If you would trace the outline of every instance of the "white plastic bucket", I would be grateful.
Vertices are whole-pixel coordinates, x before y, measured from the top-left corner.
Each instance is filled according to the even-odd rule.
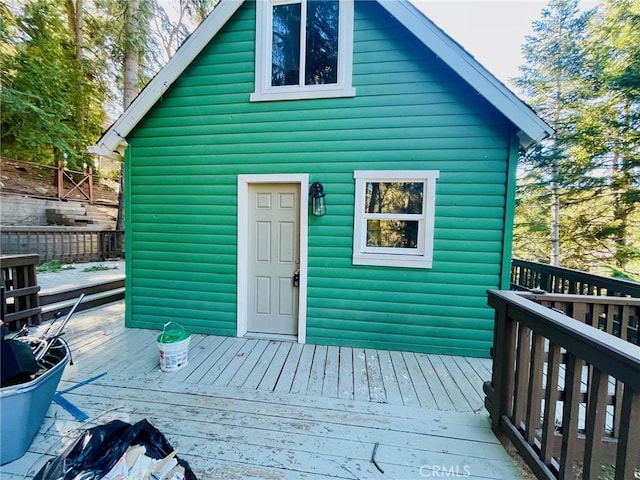
[[[157,338],[157,343],[159,348],[160,366],[161,370],[167,372],[171,372],[179,370],[188,365],[188,351],[191,335],[189,332],[180,325],[174,322],[167,322],[164,326],[162,333]],[[169,329],[166,328],[172,324],[178,327]]]

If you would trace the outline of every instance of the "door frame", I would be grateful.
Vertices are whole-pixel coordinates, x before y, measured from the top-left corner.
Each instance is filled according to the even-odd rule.
[[[300,210],[299,214],[300,254],[300,276],[298,292],[298,332],[297,339],[298,343],[306,343],[307,274],[308,258],[308,202],[309,174],[251,174],[247,175],[238,175],[237,182],[238,186],[237,201],[238,206],[237,221],[237,337],[244,337],[248,331],[248,313],[247,308],[249,257],[249,224],[249,184],[279,183],[298,184],[300,189]]]

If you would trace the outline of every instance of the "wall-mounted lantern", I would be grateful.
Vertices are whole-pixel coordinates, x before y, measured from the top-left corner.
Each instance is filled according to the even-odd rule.
[[[311,198],[311,211],[312,215],[317,216],[324,216],[326,213],[325,198],[325,194],[323,190],[323,185],[318,182],[314,182],[310,188],[309,195]]]

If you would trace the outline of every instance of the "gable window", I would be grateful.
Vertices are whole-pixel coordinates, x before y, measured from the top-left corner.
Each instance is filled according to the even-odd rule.
[[[435,194],[436,181],[439,176],[439,171],[355,171],[355,198],[353,263],[359,265],[369,265],[416,268],[431,268],[433,253]]]
[[[255,91],[251,96],[251,101],[281,100],[354,96],[356,91],[351,87],[353,27],[353,0],[261,0],[256,2],[256,54]]]

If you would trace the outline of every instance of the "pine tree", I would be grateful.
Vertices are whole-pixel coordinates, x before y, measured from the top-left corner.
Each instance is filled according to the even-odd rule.
[[[520,201],[518,205],[520,212],[531,204],[550,203],[550,219],[546,222],[547,230],[543,235],[550,239],[550,263],[556,265],[560,264],[562,198],[572,160],[568,155],[568,147],[573,134],[573,121],[576,111],[584,66],[582,61],[581,42],[586,24],[592,12],[580,13],[577,0],[552,0],[542,12],[541,19],[533,23],[534,33],[527,37],[522,51],[526,64],[520,67],[521,75],[516,82],[534,108],[556,131],[555,135],[522,157],[523,172],[528,179],[521,187],[520,192],[527,197],[527,201]],[[540,221],[530,224],[536,236],[541,234]],[[516,236],[515,252],[525,247]],[[516,225],[516,231],[526,232],[526,226]],[[517,219],[524,218],[521,213]]]
[[[15,31],[5,39],[5,51],[12,50],[12,54],[3,59],[1,105],[1,143],[2,155],[27,160],[52,163],[56,152],[72,152],[76,137],[71,122],[73,115],[71,92],[72,53],[65,47],[66,33],[60,2],[51,2],[40,0],[26,4],[22,13],[15,16]]]
[[[603,3],[599,12],[588,24],[588,35],[585,43],[584,58],[590,68],[585,83],[583,104],[576,121],[576,136],[572,153],[580,164],[591,165],[591,183],[599,188],[595,191],[610,207],[606,215],[608,221],[599,233],[599,239],[609,245],[607,251],[615,267],[624,271],[630,260],[640,257],[638,250],[631,245],[631,223],[640,195],[638,184],[640,177],[640,4],[632,0],[608,0]]]
[[[53,1],[33,0],[25,4],[21,10],[3,9],[0,13],[6,26],[1,39],[3,57],[1,105],[2,155],[11,157],[51,164],[65,156],[73,167],[90,160],[87,150],[101,130],[104,116],[102,105],[104,98],[100,84],[100,76],[94,74],[94,70],[86,67],[87,60],[84,55],[84,39],[79,21],[81,14],[72,1],[57,0]]]

